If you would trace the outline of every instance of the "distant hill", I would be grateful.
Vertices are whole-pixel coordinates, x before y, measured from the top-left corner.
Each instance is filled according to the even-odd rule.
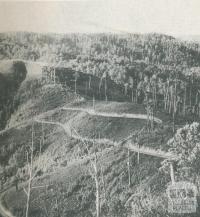
[[[179,38],[179,39],[187,41],[200,43],[200,35],[184,35],[182,36],[177,37]]]

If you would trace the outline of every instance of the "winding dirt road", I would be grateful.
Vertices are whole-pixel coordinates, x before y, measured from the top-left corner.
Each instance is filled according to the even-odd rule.
[[[9,189],[5,190],[2,194],[1,192],[0,199],[0,216],[5,217],[15,217],[5,206],[4,208],[3,201],[4,196]]]
[[[66,124],[62,124],[59,122],[48,121],[40,119],[36,119],[35,121],[39,123],[47,124],[56,125],[62,128],[65,132],[68,135],[75,139],[80,140],[86,142],[95,142],[96,144],[100,144],[104,143],[114,146],[118,146],[122,145],[122,142],[113,142],[112,140],[106,139],[94,139],[83,137],[76,132],[75,129]],[[137,147],[139,146],[135,144],[128,142],[130,143],[125,143],[124,147],[128,148],[132,151],[134,152],[138,152],[142,154],[148,155],[160,158],[168,159],[173,160],[177,158],[177,156],[172,153],[163,151],[158,149],[154,149],[146,147]]]
[[[145,114],[138,114],[126,113],[122,113],[106,112],[99,112],[93,109],[80,108],[74,107],[63,107],[60,109],[70,111],[76,111],[85,112],[92,116],[110,117],[114,118],[118,118],[135,119],[140,119],[147,120],[148,118],[149,117]],[[154,121],[159,124],[163,123],[162,122],[162,120],[156,117],[154,117]]]
[[[38,123],[45,124],[56,125],[62,128],[68,136],[71,136],[72,138],[80,140],[84,142],[94,142],[100,144],[105,143],[113,146],[117,146],[122,145],[122,142],[117,143],[107,139],[94,139],[82,137],[77,133],[75,129],[66,124],[63,124],[59,122],[47,121],[42,119],[43,116],[44,118],[44,114],[42,114],[35,117],[34,121]],[[143,114],[118,113],[114,113],[100,112],[90,109],[71,107],[62,107],[61,110],[85,112],[93,116],[100,116],[105,117],[135,119],[143,119],[147,120],[147,115]],[[173,159],[177,157],[175,156],[171,153],[164,152],[160,150],[157,150],[145,147],[138,147],[137,145],[129,143],[125,143],[125,147],[130,149],[131,151],[138,152],[142,154],[168,159]],[[2,201],[6,191],[0,195],[0,215],[2,215],[2,217],[14,217],[10,211],[5,207],[3,205]],[[5,130],[1,131],[0,130],[0,135],[2,135],[7,131],[14,128],[24,124],[30,122],[30,119],[29,121],[18,124],[17,125]],[[163,121],[158,118],[154,118],[154,121],[160,124],[163,123],[161,122]]]

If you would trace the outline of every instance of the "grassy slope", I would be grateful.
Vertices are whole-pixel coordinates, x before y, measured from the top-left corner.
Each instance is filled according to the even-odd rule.
[[[44,167],[42,170],[46,174],[56,171],[53,174],[45,175],[37,181],[36,185],[53,183],[53,189],[49,188],[46,190],[34,190],[33,196],[33,200],[31,207],[32,216],[45,216],[45,207],[49,212],[49,216],[56,216],[55,212],[58,212],[55,207],[55,198],[57,198],[59,202],[58,204],[61,215],[74,216],[91,216],[95,209],[95,187],[94,182],[89,175],[88,170],[89,163],[88,160],[82,164],[82,160],[80,159],[84,152],[80,147],[84,147],[82,143],[72,139],[67,136],[60,127],[55,127],[45,135],[45,143],[46,149],[44,149],[41,160]],[[118,198],[124,203],[130,196],[141,188],[144,192],[146,187],[141,187],[141,183],[146,183],[147,179],[156,175],[161,161],[145,156],[141,156],[140,167],[136,163],[137,156],[133,153],[131,154],[132,180],[133,185],[131,189],[128,188],[127,178],[128,176],[126,161],[127,163],[127,154],[126,150],[117,148],[109,152],[103,153],[99,160],[102,165],[107,194],[110,197],[109,202],[113,196],[113,198]],[[53,120],[59,120],[65,123],[71,118],[74,125],[79,129],[79,127],[85,124],[84,128],[88,135],[93,133],[93,126],[94,120],[86,114],[81,114],[77,112],[55,112],[53,116]],[[12,211],[18,215],[16,216],[22,216],[22,208],[25,203],[24,191],[19,192],[9,192],[5,199],[7,206],[12,207]],[[118,120],[119,128],[112,132],[108,130],[106,136],[112,135],[112,138],[122,138],[127,131],[126,125],[135,129],[134,120],[130,120],[129,124],[123,120]],[[103,118],[97,121],[100,123],[99,129],[101,129],[103,124],[108,121]],[[161,188],[162,192],[165,188],[165,181]],[[16,203],[17,199],[15,198],[19,198],[21,202]],[[113,124],[116,120],[108,120]],[[98,151],[104,150],[103,145]],[[37,199],[38,194],[42,197]],[[152,188],[156,187],[153,183]],[[122,132],[120,135],[120,126]],[[102,210],[106,210],[105,206]],[[147,188],[150,186],[147,183]],[[80,126],[76,123],[79,122]]]
[[[59,202],[58,206],[63,215],[70,216],[91,216],[95,209],[95,187],[94,182],[88,174],[88,168],[89,164],[88,160],[82,162],[81,158],[86,153],[81,142],[68,137],[60,127],[44,125],[45,142],[42,147],[42,155],[39,162],[36,156],[36,164],[39,168],[43,176],[38,179],[36,185],[43,183],[53,183],[53,191],[50,187],[46,190],[40,190],[41,199],[37,199],[38,193],[37,189],[33,195],[32,200],[36,200],[31,205],[33,216],[45,216],[45,207],[50,209],[48,216],[56,216],[55,199],[57,196]],[[131,161],[132,181],[133,185],[130,190],[127,186],[127,150],[117,148],[107,153],[103,151],[107,144],[103,144],[98,147],[98,152],[103,154],[98,159],[102,166],[106,187],[106,191],[110,201],[114,198],[120,199],[124,203],[132,193],[134,193],[140,187],[140,183],[146,182],[147,177],[153,177],[158,172],[158,168],[160,164],[159,160],[145,156],[141,156],[141,163],[139,168],[136,163],[136,156],[132,153]],[[76,103],[77,99],[81,99],[82,96],[74,94],[72,89],[73,83],[65,89],[60,85],[43,85],[35,78],[25,80],[20,87],[15,100],[19,103],[18,110],[12,116],[8,126],[11,126],[21,121],[28,120],[33,116],[70,103],[70,105],[82,107],[91,107],[91,102],[85,101],[84,104]],[[61,113],[56,110],[51,113],[52,119],[66,124],[69,123],[73,125],[81,135],[88,137],[94,136],[94,124],[96,129],[96,135],[100,133],[103,138],[108,138],[119,141],[135,131],[140,129],[145,123],[145,121],[135,120],[128,120],[112,118],[92,117],[84,113],[63,111]],[[19,159],[23,159],[19,153],[23,153],[25,147],[31,140],[31,123],[18,129],[14,129],[0,137],[1,145],[1,150],[5,149],[4,154],[1,159],[6,159],[9,163],[9,167],[13,167]],[[129,103],[109,102],[97,102],[95,108],[99,111],[128,112],[131,113],[145,113],[143,106]],[[25,197],[23,191],[15,192],[12,190],[7,195],[5,199],[6,205],[21,217],[23,208],[25,203]],[[37,140],[35,138],[35,154],[39,149],[39,144],[42,137],[42,129],[41,124],[36,124],[35,127]],[[14,175],[16,171],[12,168],[10,176]],[[84,97],[90,98],[90,95],[83,94]],[[26,160],[22,160],[22,168]],[[21,170],[19,175],[23,175]],[[146,189],[143,186],[142,190]],[[101,209],[106,210],[106,208]]]
[[[64,105],[67,106],[67,104],[76,102],[78,100],[83,99],[81,95],[77,95],[71,90],[74,82],[70,82],[67,87],[63,88],[62,85],[57,84],[55,85],[47,84],[43,84],[42,79],[37,79],[38,73],[32,74],[32,69],[35,69],[35,66],[26,65],[27,69],[27,76],[20,86],[18,90],[15,95],[13,104],[17,104],[17,110],[12,114],[10,119],[7,125],[7,128],[14,126],[19,123],[24,121],[31,120],[34,116],[55,109]],[[130,120],[128,125],[124,119],[119,119],[100,118],[97,122],[96,118],[92,118],[85,114],[73,114],[77,116],[72,116],[72,114],[67,114],[63,112],[63,114],[58,116],[57,119],[62,122],[68,118],[71,123],[74,123],[74,127],[76,127],[78,131],[83,127],[86,129],[88,124],[88,130],[81,132],[84,136],[90,136],[93,134],[94,122],[96,121],[98,126],[98,132],[101,128],[101,134],[107,138],[111,138],[115,135],[117,140],[127,136],[133,128],[131,126],[134,122],[136,129],[141,123],[142,125],[144,121],[135,122]],[[22,147],[30,141],[30,124],[24,128],[23,127],[17,130],[13,129],[3,136],[0,137],[1,147],[4,151],[2,153],[2,159],[6,159],[7,164],[11,158],[12,159],[14,154],[16,150],[20,151],[21,146]],[[110,106],[104,103],[98,103],[97,106],[99,110],[103,109],[108,110]],[[119,103],[111,103],[112,109],[119,108],[120,110],[128,104],[123,105]],[[81,84],[79,81],[78,88],[78,92],[81,92]],[[116,130],[119,134],[116,136]],[[91,84],[96,85],[93,81]],[[103,128],[107,125],[107,129]],[[83,93],[84,98],[86,93]],[[38,67],[36,64],[36,67],[39,71]],[[113,128],[115,125],[116,129]],[[88,95],[85,97],[90,97]]]
[[[58,121],[71,127],[75,128],[80,135],[84,137],[93,138],[101,138],[109,139],[114,141],[118,141],[123,139],[127,137],[131,134],[136,130],[138,130],[143,127],[146,123],[146,121],[144,120],[134,119],[114,118],[110,117],[92,116],[86,113],[87,112],[71,111],[57,111],[51,116],[45,119],[48,119],[54,121]]]
[[[100,78],[91,75],[91,88],[89,88],[89,75],[79,72],[79,77],[77,81],[77,94],[74,93],[74,77],[75,71],[65,68],[56,68],[56,80],[57,84],[45,83],[42,79],[42,68],[36,63],[25,63],[27,74],[25,78],[21,84],[19,88],[15,93],[13,103],[17,108],[14,113],[10,119],[8,126],[11,126],[17,122],[28,119],[30,117],[66,104],[67,103],[71,103],[84,98],[88,99],[92,99],[93,95],[94,95],[96,99],[104,99],[104,83],[103,83],[99,93],[99,88]],[[122,92],[122,90],[112,81],[108,79],[107,84],[107,92],[108,100],[117,100],[122,101],[127,99]],[[7,61],[11,64],[12,64],[12,61]]]
[[[76,102],[78,100],[83,99],[83,97],[90,98],[90,94],[86,95],[84,91],[81,91],[85,84],[84,82],[86,78],[83,78],[83,85],[79,80],[77,87],[77,91],[81,94],[74,94],[73,89],[74,82],[70,80],[68,76],[73,77],[73,72],[66,72],[65,69],[63,73],[69,73],[67,77],[63,77],[62,70],[59,78],[66,79],[68,80],[67,87],[61,87],[63,86],[58,84],[54,85],[48,84],[44,84],[41,79],[41,69],[38,65],[26,64],[27,72],[27,76],[21,84],[15,94],[13,104],[16,105],[17,110],[15,110],[10,119],[7,125],[7,128],[14,126],[19,123],[24,121],[31,120],[34,116],[57,108],[67,104]],[[7,164],[11,158],[12,160],[15,150],[21,151],[19,149],[30,142],[30,124],[24,128],[23,127],[17,130],[13,129],[6,134],[0,138],[1,142],[1,147],[4,151],[2,153],[2,159],[6,159]],[[124,120],[110,120],[105,118],[101,118],[98,122],[98,128],[103,130],[102,134],[105,134],[106,137],[111,138],[117,131],[121,130],[121,132],[116,139],[120,139],[127,135],[131,129],[131,120],[124,131],[123,126],[127,126]],[[89,127],[87,131],[83,132],[83,136],[90,136],[93,132],[93,127],[94,119],[89,117],[88,115],[84,115],[80,116],[78,113],[76,117],[64,113],[58,118],[61,123],[63,118],[66,120],[67,117],[71,119],[70,122],[75,123],[80,123],[80,125],[74,124],[78,131],[82,126],[86,129],[87,123]],[[96,91],[98,90],[97,83],[99,82],[97,78],[92,79],[96,81],[91,82],[91,88]],[[113,92],[119,95],[120,98],[123,94],[116,92],[117,88],[114,84],[110,86],[113,88]],[[106,110],[108,107],[108,105],[103,106],[106,103],[99,103],[98,107]],[[118,103],[113,103],[112,107],[115,108],[120,107],[120,104]],[[118,129],[112,129],[112,126],[117,126],[115,123],[118,123]],[[109,124],[108,130],[102,128],[105,126]],[[32,73],[37,69],[40,73]],[[12,64],[12,61],[7,61],[11,64]],[[84,74],[80,75],[84,77]],[[125,108],[125,105],[121,106]]]
[[[90,176],[87,168],[89,165],[87,161],[84,165],[76,163],[70,166],[56,170],[56,172],[39,179],[35,185],[53,184],[46,189],[34,190],[33,193],[31,209],[32,217],[38,212],[37,216],[44,216],[46,207],[49,211],[49,216],[55,216],[56,209],[55,202],[57,197],[58,202],[58,212],[60,212],[61,216],[91,216],[95,209],[95,185],[94,181]],[[143,182],[144,185],[142,189],[144,191],[149,188],[149,183],[145,189],[145,184],[150,176],[151,177],[158,172],[157,168],[159,164],[159,161],[145,156],[141,156],[141,162],[139,166],[136,163],[136,157],[133,153],[131,156],[132,187],[128,189],[127,177],[128,179],[127,164],[126,166],[127,158],[127,154],[125,150],[119,149],[115,149],[103,154],[99,161],[103,169],[103,174],[105,185],[107,199],[109,202],[104,202],[102,213],[106,211],[106,206],[111,202],[113,198],[117,198],[122,201],[122,204],[134,193],[140,190],[140,186]],[[16,216],[22,216],[22,208],[25,203],[25,197],[22,189],[18,192],[12,191],[7,194],[5,201],[8,207],[12,203],[12,211],[18,215]],[[104,193],[102,183],[101,184],[101,196],[103,197]],[[161,189],[164,190],[164,183]],[[152,164],[148,164],[150,160]],[[108,216],[106,214],[102,216]]]

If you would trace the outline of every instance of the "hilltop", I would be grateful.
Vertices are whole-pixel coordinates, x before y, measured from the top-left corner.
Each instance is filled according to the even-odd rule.
[[[97,149],[100,161],[105,170],[105,182],[109,182],[109,188],[106,193],[114,196],[121,186],[114,187],[117,180],[115,173],[123,174],[124,185],[126,185],[126,174],[123,172],[126,164],[126,149],[120,147],[113,148],[114,145],[140,130],[146,124],[146,120],[131,119],[91,116],[84,112],[60,110],[63,107],[68,107],[90,109],[94,109],[98,112],[114,113],[121,114],[141,114],[146,115],[146,111],[143,105],[126,102],[126,100],[131,101],[124,94],[122,89],[116,84],[108,80],[108,98],[115,101],[106,101],[101,98],[104,94],[104,88],[99,92],[99,85],[100,79],[92,76],[91,86],[91,90],[85,93],[85,81],[88,81],[88,75],[79,72],[82,77],[77,83],[77,89],[75,94],[73,76],[73,70],[61,68],[56,69],[57,77],[56,83],[42,81],[41,68],[31,64],[20,62],[24,67],[26,74],[20,82],[12,96],[11,104],[15,109],[9,114],[6,128],[0,136],[1,144],[1,171],[4,171],[7,177],[6,184],[12,183],[12,178],[17,171],[22,178],[26,167],[26,158],[24,154],[30,142],[32,127],[34,127],[34,152],[36,156],[41,148],[40,158],[35,157],[35,167],[39,172],[34,184],[47,183],[54,183],[54,188],[59,189],[67,194],[71,194],[71,196],[66,196],[69,203],[74,203],[76,200],[74,189],[78,188],[80,180],[85,180],[81,184],[80,188],[77,193],[79,197],[83,197],[82,192],[87,192],[86,198],[76,202],[80,209],[75,212],[72,205],[65,209],[67,213],[73,216],[81,215],[85,212],[88,216],[90,212],[88,206],[93,210],[93,205],[88,198],[94,198],[94,192],[88,189],[93,189],[93,182],[87,172],[89,162],[85,157],[85,151],[81,140],[70,137],[60,126],[36,123],[35,118],[57,122],[73,127],[82,138],[90,138],[88,142],[91,152]],[[10,207],[12,212],[20,216],[22,215],[21,204],[23,207],[24,201],[24,194],[21,190],[15,193],[12,189],[4,198],[4,202]],[[59,187],[64,180],[71,183],[69,186],[71,193],[66,190]],[[39,212],[44,213],[37,206],[32,204],[31,213]],[[18,62],[7,61],[11,65],[7,70],[12,74],[11,69],[16,66]],[[124,202],[128,198],[130,193],[128,189],[123,193]],[[93,138],[101,141],[95,148],[92,143]],[[15,196],[21,198],[21,203],[15,204]],[[31,75],[31,67],[38,72]],[[43,189],[41,192],[41,198],[48,196],[48,194],[43,194]],[[47,207],[51,206],[51,200],[47,200]],[[55,181],[55,171],[57,171],[57,178]],[[33,195],[38,194],[35,190]],[[79,166],[82,161],[83,166]],[[64,206],[61,202],[59,206]],[[8,195],[13,194],[12,198]],[[95,95],[95,101],[92,100]],[[71,177],[69,180],[65,177]],[[39,199],[36,203],[40,203]]]

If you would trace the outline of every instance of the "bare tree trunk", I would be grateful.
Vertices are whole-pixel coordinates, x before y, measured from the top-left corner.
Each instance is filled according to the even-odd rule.
[[[153,107],[155,107],[155,89],[153,85]]]
[[[155,113],[155,109],[153,107],[151,115],[151,129],[153,132],[154,128],[154,118],[155,114],[153,113]]]
[[[167,94],[165,89],[164,96],[164,110],[166,110],[166,106]]]
[[[101,90],[102,80],[102,76],[99,83],[99,96],[101,94]]]
[[[190,108],[192,105],[192,90],[191,79],[190,82]]]
[[[29,209],[30,203],[31,189],[32,182],[30,179],[28,185],[27,197],[26,210],[26,217],[30,216],[29,215]]]
[[[169,103],[170,103],[169,108],[169,114],[172,114],[173,110],[173,88],[172,86],[170,90],[170,94]]]
[[[128,91],[128,86],[126,82],[124,85],[124,91],[125,97],[127,95]]]
[[[131,186],[131,178],[130,165],[130,151],[128,148],[128,159],[127,163],[128,169],[128,182],[130,188]]]
[[[175,133],[175,117],[177,109],[177,104],[176,106],[177,100],[177,79],[175,79],[174,97],[173,108],[173,133]]]
[[[26,211],[26,217],[28,217],[29,213],[30,201],[31,194],[32,180],[33,176],[32,178],[33,162],[33,150],[34,140],[33,142],[34,138],[33,139],[34,135],[34,129],[32,124],[32,134],[31,149],[30,164],[29,161],[29,155],[27,152],[27,157],[28,167],[29,173],[28,188],[27,192],[25,191],[27,195]]]
[[[133,89],[132,87],[132,92],[131,97],[132,95],[131,99],[132,97],[132,103],[134,101],[133,96]]]
[[[88,84],[87,86],[87,80],[86,82],[85,91],[85,95],[87,95],[87,88]]]
[[[107,102],[107,80],[105,76],[105,99]]]
[[[184,100],[183,111],[183,115],[186,115],[186,98],[187,94],[186,96],[187,92],[186,81],[185,83],[184,87],[185,85],[184,94]]]
[[[95,110],[95,98],[93,94],[93,110]]]
[[[149,128],[150,119],[149,114],[149,105],[147,103],[147,127],[148,133],[150,131]]]
[[[98,173],[97,158],[97,154],[95,151],[94,156],[94,160],[93,160],[91,155],[90,157],[90,163],[93,169],[93,171],[90,170],[90,174],[93,179],[94,177],[96,189],[96,217],[100,217],[100,195],[99,180]],[[88,145],[82,138],[81,140],[81,137],[75,129],[74,130],[78,137],[80,137],[80,139],[83,143],[86,149],[87,149],[88,155],[88,156],[90,155]]]
[[[167,81],[166,94],[166,111],[169,111],[169,92],[170,94],[169,85],[169,81]]]
[[[104,179],[103,170],[101,166],[101,177],[103,186],[104,196],[105,200],[107,200],[106,189],[105,180]]]
[[[137,158],[138,166],[140,162],[140,154],[139,150],[138,151]],[[139,149],[139,143],[138,145],[138,149]]]
[[[29,177],[28,182],[28,184],[27,191],[24,187],[23,189],[27,197],[26,204],[26,211],[25,216],[28,217],[29,215],[30,204],[31,196],[31,192],[32,188],[37,188],[46,187],[44,186],[35,186],[33,187],[32,185],[34,177],[37,175],[38,170],[34,171],[33,168],[34,149],[34,127],[32,124],[32,138],[31,140],[30,155],[28,151],[27,152],[27,164]],[[44,139],[40,140],[39,156],[39,160],[40,162],[41,152],[41,145],[44,141],[42,140]]]
[[[91,89],[91,76],[89,76],[89,89]]]
[[[153,91],[153,103],[154,111],[157,107],[157,95],[156,84],[154,84]]]
[[[42,122],[42,146],[44,146],[44,127]]]
[[[75,95],[77,92],[77,80],[75,78]]]
[[[53,73],[54,79],[54,86],[56,83],[55,70],[55,66],[54,69]]]
[[[175,133],[175,113],[173,111],[173,133]]]
[[[137,91],[137,87],[135,91],[135,101],[136,105],[138,101],[137,93],[138,95]]]
[[[100,200],[99,185],[98,175],[97,164],[97,156],[95,152],[95,157],[93,167],[94,165],[94,176],[96,188],[96,217],[100,217]]]
[[[140,162],[140,151],[139,150],[140,149],[139,140],[138,140],[138,153],[137,153],[137,162],[139,166],[139,162]],[[138,138],[139,139],[139,138]]]

